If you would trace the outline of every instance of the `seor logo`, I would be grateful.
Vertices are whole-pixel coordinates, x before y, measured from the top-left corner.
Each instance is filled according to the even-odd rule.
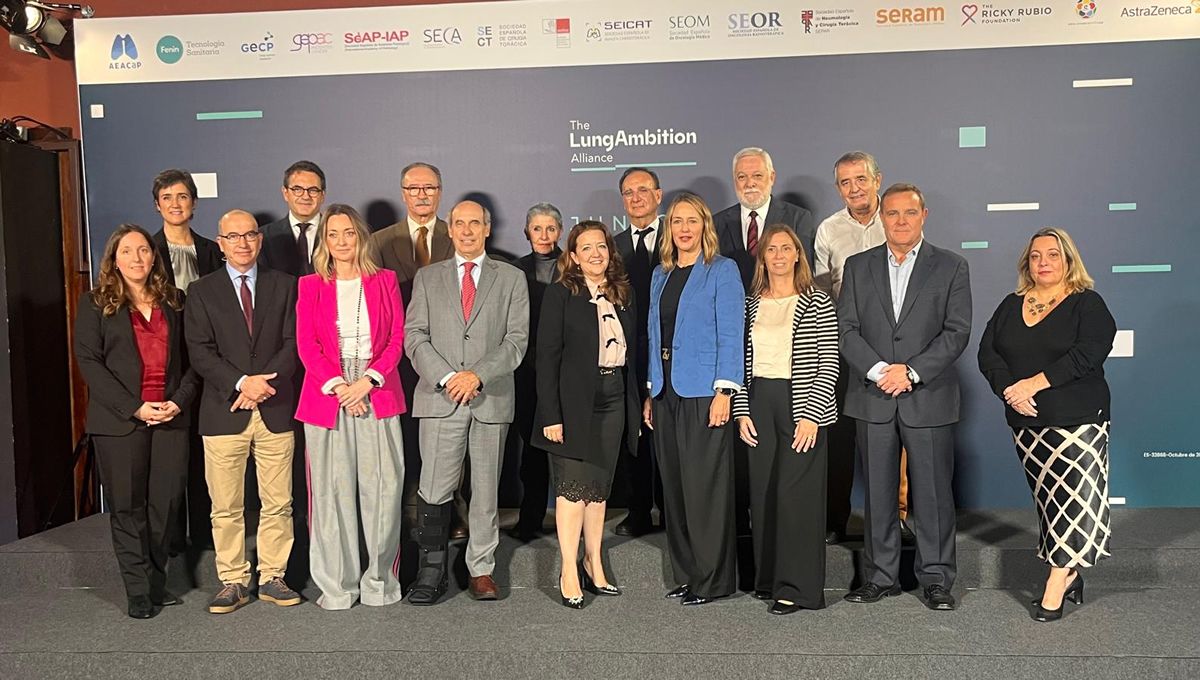
[[[755,29],[782,28],[779,12],[743,12],[728,14],[728,29],[732,31],[742,31]]]
[[[455,27],[424,29],[423,34],[423,43],[430,45],[458,45],[462,44],[462,38],[459,29]]]
[[[945,23],[945,8],[940,6],[922,7],[886,8],[876,10],[876,25],[905,25],[938,24]]]
[[[162,63],[171,64],[175,64],[183,57],[184,53],[182,42],[176,36],[170,35],[164,35],[158,42],[156,46],[156,54]]]
[[[243,53],[266,54],[270,53],[274,50],[273,35],[268,32],[261,41],[255,42],[250,42],[242,43],[240,48]]]
[[[294,47],[289,50],[294,52],[304,50],[311,52],[317,47],[323,51],[333,44],[333,33],[322,32],[324,33],[305,33],[293,34],[292,41]]]

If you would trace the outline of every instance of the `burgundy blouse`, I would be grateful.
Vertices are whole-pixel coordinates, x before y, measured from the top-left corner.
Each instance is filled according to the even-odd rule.
[[[130,308],[130,314],[135,338],[143,366],[142,374],[141,397],[144,401],[157,402],[166,400],[165,389],[169,342],[169,328],[161,308],[154,308],[148,322],[138,310]]]

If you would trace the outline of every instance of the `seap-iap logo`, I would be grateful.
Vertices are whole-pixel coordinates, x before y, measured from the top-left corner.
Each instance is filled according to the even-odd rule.
[[[110,62],[108,66],[109,70],[127,70],[138,69],[142,67],[142,63],[139,58],[138,49],[135,42],[130,34],[116,34],[113,41],[110,54]]]

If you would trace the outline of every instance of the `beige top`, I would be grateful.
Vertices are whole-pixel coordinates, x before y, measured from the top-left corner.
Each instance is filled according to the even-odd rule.
[[[751,338],[753,345],[753,359],[752,373],[753,377],[772,379],[791,379],[792,332],[794,316],[799,295],[792,295],[784,298],[760,298],[756,319],[751,330]]]
[[[626,348],[624,331],[613,304],[603,294],[599,293],[598,287],[590,281],[586,281],[592,297],[590,301],[596,306],[599,325],[599,339],[598,366],[608,368],[622,367],[626,365]]]

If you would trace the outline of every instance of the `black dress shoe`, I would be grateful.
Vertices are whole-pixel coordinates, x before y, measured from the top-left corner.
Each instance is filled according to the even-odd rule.
[[[601,586],[597,585],[581,564],[580,566],[580,576],[582,587],[585,590],[599,596],[619,596],[622,594],[618,587],[608,584]]]
[[[915,534],[907,521],[903,519],[899,521],[901,541],[903,546],[916,546],[916,538]]]
[[[152,603],[157,606],[163,607],[170,606],[182,605],[183,601],[177,596],[165,590],[161,595],[155,596],[151,596]]]
[[[786,615],[794,613],[801,610],[803,607],[795,603],[786,604],[776,600],[768,610],[770,614],[777,615]]]
[[[653,525],[649,516],[637,515],[631,513],[614,528],[614,533],[621,536],[639,537],[649,533],[654,529]]]
[[[681,604],[684,606],[697,606],[713,602],[715,598],[709,598],[693,593],[689,593],[682,599]]]
[[[1065,590],[1063,594],[1063,601],[1069,600],[1078,605],[1083,605],[1083,581],[1081,573],[1075,571],[1075,578],[1069,586]],[[1041,608],[1041,603],[1044,597],[1044,593],[1033,600],[1031,604]],[[1049,612],[1050,610],[1042,610]]]
[[[844,540],[845,536],[844,532],[835,530],[830,530],[826,533],[824,541],[828,545],[835,545],[840,543]]]
[[[154,617],[158,613],[148,595],[137,595],[128,598],[128,616],[137,619],[149,619]]]
[[[768,591],[760,590],[755,590],[749,594],[754,599],[764,601],[772,600],[773,598],[772,593]]]
[[[667,599],[675,599],[684,598],[691,594],[688,584],[684,584],[675,588],[667,593],[664,597]]]
[[[948,589],[941,585],[932,585],[924,588],[925,604],[929,609],[939,611],[953,611],[956,607],[956,603],[955,599]]]
[[[886,597],[898,595],[901,593],[901,588],[897,584],[890,587],[885,587],[872,583],[867,583],[859,588],[848,593],[844,596],[844,600],[855,603],[875,603]]]

